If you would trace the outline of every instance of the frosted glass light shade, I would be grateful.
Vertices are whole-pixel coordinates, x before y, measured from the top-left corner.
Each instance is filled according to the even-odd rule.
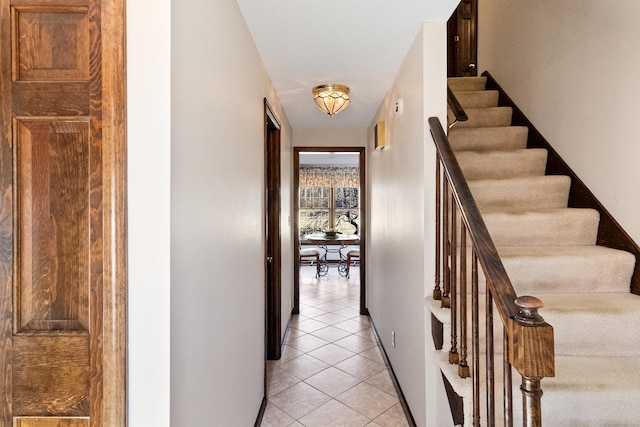
[[[313,88],[314,100],[319,108],[330,116],[332,116],[346,108],[350,103],[349,95],[350,91],[349,87],[339,84],[325,84]]]

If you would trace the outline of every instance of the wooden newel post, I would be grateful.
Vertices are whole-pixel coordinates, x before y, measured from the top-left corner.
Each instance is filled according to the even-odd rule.
[[[537,298],[530,296],[516,298],[515,303],[519,310],[518,314],[510,321],[509,361],[522,377],[521,389],[523,398],[523,427],[542,427],[541,398],[543,394],[541,387],[542,378],[555,376],[554,345],[553,330],[552,326],[546,323],[537,311],[545,305]]]

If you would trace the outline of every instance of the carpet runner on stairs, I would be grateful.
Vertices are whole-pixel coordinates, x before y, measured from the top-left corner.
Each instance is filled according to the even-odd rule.
[[[542,380],[544,395],[542,399],[543,426],[640,426],[640,335],[636,331],[640,323],[640,297],[629,293],[630,282],[636,260],[630,253],[595,245],[600,216],[596,210],[568,208],[567,203],[571,182],[568,176],[545,176],[546,150],[526,148],[527,128],[511,126],[511,108],[498,106],[498,92],[485,90],[486,77],[449,79],[449,84],[469,117],[468,122],[459,122],[449,132],[449,139],[508,274],[518,295],[534,295],[546,303],[540,314],[554,327],[556,362],[556,377]],[[448,363],[449,310],[440,308],[440,302],[428,298],[427,306],[444,326],[444,348],[435,355],[444,373],[458,394],[464,398],[465,425],[472,424],[471,378],[459,379],[456,366]],[[517,415],[521,410],[519,386],[520,376],[516,373],[514,377],[514,410]],[[496,348],[500,348],[501,334],[496,334]],[[480,276],[480,291],[484,293],[484,278]],[[516,418],[515,426],[522,423]]]

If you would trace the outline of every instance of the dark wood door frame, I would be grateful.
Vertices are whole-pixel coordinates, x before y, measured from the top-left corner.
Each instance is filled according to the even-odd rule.
[[[294,192],[293,205],[294,209],[293,220],[294,247],[295,252],[294,261],[294,301],[292,314],[300,314],[300,283],[299,279],[300,259],[298,255],[298,249],[300,246],[299,231],[299,181],[300,153],[305,152],[350,152],[359,153],[360,195],[360,252],[361,254],[359,267],[360,275],[360,315],[369,315],[366,305],[366,232],[367,228],[365,211],[367,205],[365,151],[365,147],[294,147],[294,153],[293,157],[294,165],[294,181],[293,186]]]
[[[265,239],[266,244],[265,265],[265,312],[266,360],[278,360],[281,356],[281,243],[280,222],[281,208],[280,187],[281,172],[280,163],[280,142],[281,136],[280,125],[273,111],[265,98],[264,103],[265,145]]]

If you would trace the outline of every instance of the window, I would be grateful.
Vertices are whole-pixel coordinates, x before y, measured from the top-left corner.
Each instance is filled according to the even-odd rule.
[[[299,231],[301,240],[308,234],[319,233],[332,229],[344,234],[359,234],[359,168],[351,166],[322,166],[300,165],[299,210]]]
[[[359,234],[359,189],[351,187],[302,187],[299,191],[300,206],[299,211],[299,228],[301,240],[306,234],[320,233],[333,228],[338,232],[345,234]],[[333,226],[329,220],[333,217]]]

